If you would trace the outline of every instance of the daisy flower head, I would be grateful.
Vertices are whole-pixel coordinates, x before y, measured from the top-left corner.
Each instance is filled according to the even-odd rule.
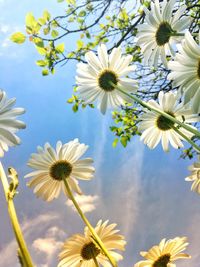
[[[200,31],[199,34],[199,43],[198,45],[188,30],[185,35],[185,39],[182,42],[182,46],[179,47],[179,53],[177,53],[174,61],[169,62],[169,68],[173,71],[168,75],[168,79],[173,80],[174,85],[180,87],[180,91],[184,94],[184,100],[187,104],[191,99],[191,104],[192,108],[195,113],[200,113]]]
[[[169,149],[169,143],[176,149],[184,146],[181,140],[184,140],[183,137],[178,134],[173,128],[177,126],[174,122],[164,116],[159,114],[154,111],[148,111],[140,116],[141,121],[139,124],[139,131],[143,131],[140,139],[151,149],[154,149],[158,144],[161,141],[164,150],[166,153]],[[148,103],[153,107],[170,115],[181,122],[185,121],[184,122],[185,124],[198,121],[199,120],[198,116],[192,114],[192,110],[186,107],[183,103],[179,103],[179,99],[177,93],[178,92],[169,92],[165,93],[161,91],[158,96],[158,103],[152,99]],[[183,134],[189,138],[190,138],[194,135],[183,128],[179,129]]]
[[[158,63],[159,57],[167,69],[167,63],[166,56],[169,55],[174,56],[174,44],[181,41],[182,37],[178,36],[173,36],[172,33],[180,33],[188,27],[191,21],[190,18],[185,16],[181,17],[186,9],[186,5],[182,5],[173,15],[173,11],[176,0],[163,0],[160,4],[159,0],[151,1],[151,11],[144,7],[145,17],[145,23],[137,26],[138,32],[137,36],[138,38],[137,45],[141,46],[141,51],[144,55],[144,60],[145,64],[152,65],[156,67]]]
[[[198,161],[194,163],[190,166],[189,167],[188,169],[191,171],[191,175],[190,175],[184,179],[187,181],[192,182],[193,182],[191,188],[191,190],[198,193],[199,195],[200,193],[200,155],[198,158]]]
[[[26,127],[24,123],[23,122],[16,119],[17,116],[22,114],[26,111],[22,108],[13,108],[14,103],[15,104],[16,100],[15,98],[7,99],[6,92],[2,90],[0,90],[0,157],[4,157],[4,151],[8,151],[8,147],[10,146],[14,146],[20,144],[20,140],[18,136],[17,137],[15,133],[20,129],[24,129]]]
[[[26,177],[24,178],[33,177],[31,181],[28,184],[29,187],[34,188],[34,192],[37,196],[42,198],[47,201],[50,201],[59,196],[61,189],[69,198],[63,179],[66,179],[71,189],[77,193],[82,194],[80,187],[79,187],[77,179],[84,180],[89,180],[93,177],[94,167],[90,165],[94,162],[91,158],[79,159],[86,151],[89,147],[84,144],[80,144],[78,139],[74,139],[74,140],[64,144],[58,141],[55,149],[48,143],[44,144],[44,148],[39,146],[37,149],[38,153],[32,154],[28,162],[28,166],[36,170],[24,176]]]
[[[181,252],[187,248],[187,247],[189,243],[187,243],[187,238],[185,237],[175,237],[177,238],[167,240],[163,238],[159,244],[154,246],[147,252],[141,252],[140,255],[147,259],[139,262],[134,265],[134,267],[176,267],[176,266],[173,262],[177,260],[177,259],[190,258],[190,255]]]
[[[102,266],[112,267],[107,258],[101,251],[101,250],[95,242],[91,236],[89,229],[85,227],[84,235],[80,234],[77,234],[68,239],[64,244],[62,251],[59,256],[59,262],[58,267],[96,267],[94,260],[96,257],[96,261]],[[126,242],[123,236],[118,234],[119,230],[115,230],[116,224],[108,224],[108,221],[103,222],[100,220],[97,224],[95,228],[96,233],[104,244],[108,251],[111,256],[117,261],[124,259],[119,253],[113,250],[124,250]]]
[[[122,52],[120,47],[114,48],[109,56],[107,50],[106,45],[102,44],[98,46],[98,56],[96,56],[94,52],[91,51],[86,53],[85,58],[88,64],[82,63],[77,64],[77,71],[76,82],[78,86],[77,90],[82,100],[87,104],[97,101],[97,106],[104,115],[108,107],[109,108],[115,108],[125,104],[125,102],[130,102],[131,100],[125,95],[116,89],[115,86],[122,87],[127,93],[131,93],[136,92],[137,88],[137,81],[126,77],[129,73],[134,71],[136,67],[130,64],[132,60],[132,55],[122,56]]]

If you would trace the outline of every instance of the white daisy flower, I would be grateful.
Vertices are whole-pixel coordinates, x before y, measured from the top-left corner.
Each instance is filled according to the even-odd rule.
[[[84,235],[77,234],[68,239],[64,244],[63,249],[59,256],[60,261],[59,262],[58,267],[96,267],[94,260],[94,256],[97,261],[101,266],[112,267],[107,258],[101,251],[101,250],[94,241],[91,236],[91,234],[87,227],[85,227]],[[123,250],[126,243],[123,236],[118,234],[119,230],[115,230],[116,224],[112,224],[108,225],[108,221],[103,222],[100,220],[95,228],[96,233],[104,244],[111,256],[117,261],[124,259],[120,254],[113,250]]]
[[[195,113],[200,113],[200,31],[199,34],[199,44],[196,43],[189,31],[186,31],[185,38],[182,42],[182,46],[179,47],[179,53],[177,53],[174,61],[169,62],[169,67],[172,71],[168,76],[168,78],[174,80],[174,86],[180,86],[181,92],[184,92],[184,100],[187,104],[192,98],[192,108]]]
[[[169,151],[169,143],[175,148],[177,149],[184,146],[181,140],[185,140],[172,128],[177,126],[175,123],[161,115],[153,111],[148,111],[140,117],[141,121],[139,124],[139,131],[143,132],[140,139],[144,141],[144,142],[149,148],[154,149],[158,144],[161,140],[164,151]],[[148,102],[151,106],[167,113],[181,122],[184,122],[185,124],[195,122],[199,120],[199,119],[196,115],[192,115],[192,111],[186,107],[183,103],[179,103],[178,98],[176,92],[170,92],[164,93],[161,91],[158,96],[158,103],[152,99]],[[183,128],[178,129],[186,136],[190,138],[194,135]]]
[[[8,100],[5,91],[0,90],[0,157],[4,157],[4,151],[8,151],[8,147],[10,146],[14,146],[20,144],[20,138],[14,134],[20,129],[24,129],[26,127],[24,123],[22,121],[16,120],[17,116],[22,114],[26,111],[22,108],[13,108],[14,103],[15,104],[16,100],[15,98],[9,99]]]
[[[150,11],[144,6],[145,18],[146,23],[137,26],[138,30],[137,38],[138,37],[137,45],[141,46],[141,50],[144,55],[144,60],[146,64],[157,66],[160,57],[166,68],[167,65],[166,55],[170,55],[174,56],[174,44],[181,41],[182,37],[180,36],[172,36],[169,34],[179,32],[180,33],[188,27],[191,21],[189,17],[185,17],[180,18],[186,9],[186,5],[182,5],[173,15],[173,10],[176,0],[164,1],[160,3],[159,0],[155,0],[155,2],[151,1],[151,9]]]
[[[66,195],[68,195],[64,183],[63,179],[66,179],[71,189],[77,193],[82,194],[81,190],[76,179],[85,180],[89,180],[93,177],[94,169],[95,168],[90,165],[94,162],[91,158],[79,159],[86,151],[89,147],[84,144],[79,144],[78,139],[74,139],[74,140],[67,143],[63,144],[59,141],[57,142],[56,149],[52,148],[50,144],[48,143],[45,144],[44,148],[40,147],[37,148],[38,152],[31,155],[31,157],[28,162],[28,165],[36,170],[26,175],[25,178],[30,177],[34,177],[28,184],[29,187],[34,187],[34,192],[38,197],[42,197],[45,201],[50,201],[59,196],[61,189],[63,190]]]
[[[193,182],[191,188],[191,190],[198,193],[199,195],[200,193],[200,155],[198,158],[198,161],[193,164],[187,168],[191,171],[191,175],[190,175],[184,179],[187,181]]]
[[[175,237],[177,238],[167,240],[163,238],[159,244],[154,246],[147,252],[141,252],[140,255],[147,259],[139,262],[134,265],[134,267],[176,267],[176,264],[172,263],[178,259],[191,258],[191,256],[181,252],[186,249],[189,243],[187,243],[187,238],[185,237]]]
[[[81,99],[83,99],[86,104],[91,103],[97,100],[99,108],[104,115],[108,107],[109,108],[115,108],[125,104],[125,102],[133,102],[129,98],[115,88],[110,82],[117,86],[122,87],[129,93],[136,92],[137,88],[137,81],[123,76],[127,76],[129,73],[134,71],[136,67],[130,64],[132,60],[132,56],[122,56],[121,48],[119,47],[113,49],[110,55],[108,55],[106,46],[103,44],[98,47],[98,57],[92,52],[87,52],[85,56],[87,64],[81,63],[78,64],[76,80],[77,86],[78,84],[77,91],[79,92]]]

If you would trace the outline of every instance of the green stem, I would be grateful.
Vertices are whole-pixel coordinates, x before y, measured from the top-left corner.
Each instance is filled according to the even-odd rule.
[[[168,35],[171,36],[185,36],[185,34],[184,33],[180,33],[172,32]]]
[[[96,267],[100,267],[99,266],[98,262],[94,254],[93,255],[93,259]]]
[[[6,200],[8,207],[8,211],[11,221],[15,236],[20,250],[25,263],[26,263],[27,266],[32,267],[34,266],[31,258],[25,241],[23,237],[23,236],[19,223],[16,212],[13,200],[10,196],[9,198],[9,186],[7,178],[3,167],[1,161],[0,163],[0,179],[1,179],[5,195]]]
[[[200,152],[200,147],[198,147],[198,144],[197,146],[195,142],[194,142],[184,134],[176,127],[172,126],[173,129],[181,136],[192,145],[197,152]]]
[[[168,35],[171,36],[185,36],[185,33],[182,33],[172,32]],[[200,34],[196,33],[191,33],[192,36],[197,36]]]
[[[91,233],[93,237],[97,242],[105,255],[106,255],[110,262],[113,267],[117,267],[116,263],[112,256],[111,256],[101,240],[95,231],[95,230],[90,223],[80,208],[73,195],[66,178],[64,177],[63,176],[63,181],[65,185],[67,192],[69,196],[77,210],[80,216],[84,222],[87,226]]]
[[[143,101],[138,98],[138,97],[131,95],[115,85],[115,88],[119,91],[125,95],[129,97],[144,107],[150,110],[154,111],[159,114],[170,120],[192,133],[197,137],[200,139],[200,132],[197,130],[188,125],[183,123],[167,113],[156,108],[152,106],[146,102]]]

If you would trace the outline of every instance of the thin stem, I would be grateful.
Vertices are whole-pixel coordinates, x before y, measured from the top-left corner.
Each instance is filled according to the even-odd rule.
[[[87,226],[91,233],[95,241],[97,241],[97,242],[102,250],[109,260],[111,264],[113,267],[117,267],[117,265],[115,261],[111,256],[101,240],[95,231],[95,230],[90,223],[80,208],[73,195],[66,178],[64,177],[63,176],[63,181],[65,185],[67,192],[69,196],[77,210],[80,216],[84,222]]]
[[[34,266],[31,258],[25,241],[20,227],[16,212],[13,200],[13,198],[9,197],[9,186],[7,178],[3,167],[1,161],[0,164],[0,178],[2,182],[6,200],[8,207],[8,211],[11,221],[15,236],[22,256],[27,266],[32,267]]]
[[[96,267],[100,267],[99,266],[98,262],[94,254],[93,255],[93,259],[96,266]]]
[[[185,36],[185,34],[184,33],[180,33],[172,32],[168,35],[171,36]]]
[[[184,134],[176,127],[172,126],[173,129],[181,136],[192,145],[197,152],[200,152],[200,147],[198,147],[198,144],[197,146],[195,142],[194,142]]]
[[[168,35],[173,36],[185,36],[185,33],[182,33],[172,32]],[[197,36],[200,34],[196,33],[191,33],[192,36]]]
[[[200,139],[200,132],[197,130],[188,125],[183,123],[167,113],[156,108],[152,106],[146,102],[143,101],[138,98],[138,97],[131,95],[120,88],[113,84],[111,85],[114,85],[116,89],[125,95],[129,97],[144,107],[150,110],[154,111],[159,114],[174,122],[175,123],[184,128],[195,135],[197,137]]]

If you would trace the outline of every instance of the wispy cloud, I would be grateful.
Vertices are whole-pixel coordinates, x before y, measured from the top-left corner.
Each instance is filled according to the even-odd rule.
[[[127,148],[126,157],[122,161],[121,166],[120,177],[122,177],[118,183],[118,187],[121,188],[122,199],[123,207],[123,213],[124,213],[122,225],[123,227],[123,232],[125,235],[127,240],[132,237],[137,219],[138,214],[140,207],[140,192],[142,184],[141,177],[141,170],[143,162],[143,152],[144,146],[141,144],[136,142],[131,144]]]
[[[18,45],[18,51],[17,53],[15,49],[11,49],[12,47],[17,46],[17,45],[13,43],[10,39],[10,36],[15,32],[22,31],[23,27],[18,26],[10,24],[6,24],[6,23],[0,21],[0,56],[5,56],[9,58],[10,57],[19,57],[21,56],[21,52],[19,56],[19,54],[20,50]]]
[[[75,195],[75,198],[81,209],[84,213],[92,212],[92,211],[96,209],[97,202],[99,198],[97,195]],[[73,203],[69,198],[66,203],[69,207],[71,207],[75,212],[76,210],[76,208],[75,208]]]
[[[49,239],[49,249],[51,248],[53,253],[53,243],[55,246],[55,244],[60,246],[61,244],[61,236],[64,236],[63,235],[62,231],[55,228],[50,227],[49,224],[56,223],[54,222],[58,220],[59,216],[58,214],[53,213],[51,214],[42,214],[38,216],[38,217],[34,219],[32,218],[24,221],[21,225],[22,231],[26,240],[29,245],[29,249],[31,249],[31,245],[29,244],[34,244],[33,246],[34,250],[40,242],[41,246],[41,252],[45,253],[46,257],[46,261],[49,262],[51,258],[52,259],[45,249],[45,243],[47,247],[47,239]],[[0,252],[0,266],[4,266],[9,267],[18,266],[16,265],[17,259],[17,245],[15,239],[14,239],[8,243]],[[44,238],[36,238],[42,231],[43,233],[45,228],[46,230],[47,228],[46,233]],[[41,260],[41,264],[46,264],[46,262],[43,262],[43,255],[39,259]],[[29,251],[33,252],[33,249]],[[56,250],[54,250],[55,254]],[[53,256],[55,257],[54,253]]]
[[[57,258],[57,256],[61,247],[63,244],[64,243],[59,240],[61,240],[65,237],[65,233],[57,227],[55,225],[54,227],[50,227],[45,234],[46,235],[42,238],[35,239],[32,245],[33,249],[36,251],[37,259],[40,259],[37,264],[37,266],[50,266],[50,265],[55,258]]]

